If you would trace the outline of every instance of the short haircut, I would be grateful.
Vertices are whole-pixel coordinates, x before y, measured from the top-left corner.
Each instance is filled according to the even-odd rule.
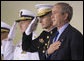
[[[62,13],[65,14],[63,13],[68,13],[68,18],[67,19],[70,23],[71,18],[72,20],[73,13],[73,9],[68,3],[64,3],[63,2],[55,4],[55,6],[58,5],[60,5],[62,9]]]

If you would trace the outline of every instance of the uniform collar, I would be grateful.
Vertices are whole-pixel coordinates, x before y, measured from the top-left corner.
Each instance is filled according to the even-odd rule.
[[[56,26],[55,28],[53,28],[50,32],[50,34],[54,34],[57,30]]]

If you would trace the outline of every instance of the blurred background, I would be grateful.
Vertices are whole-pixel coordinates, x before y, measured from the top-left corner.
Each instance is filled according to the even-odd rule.
[[[10,25],[11,27],[13,23],[16,19],[20,18],[19,17],[19,10],[22,9],[26,9],[31,11],[35,14],[37,14],[37,9],[35,7],[36,4],[55,4],[59,2],[65,2],[70,4],[73,8],[73,16],[71,22],[69,23],[77,29],[83,34],[83,1],[1,1],[1,21],[2,21]],[[22,39],[22,35],[20,31],[19,25],[17,23],[17,30],[16,35],[14,39],[14,45],[16,45],[18,41]],[[39,22],[36,32],[38,35],[42,32],[42,28],[40,23]]]

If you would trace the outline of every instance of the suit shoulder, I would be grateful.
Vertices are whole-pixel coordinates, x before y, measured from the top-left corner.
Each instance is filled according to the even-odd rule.
[[[81,32],[74,27],[70,25],[70,30],[69,28],[71,35],[72,33],[72,37],[74,35],[78,36],[76,35],[81,35],[82,36]]]

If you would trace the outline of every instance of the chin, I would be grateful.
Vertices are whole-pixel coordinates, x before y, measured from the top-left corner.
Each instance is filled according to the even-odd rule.
[[[22,35],[24,32],[25,31],[21,31]]]
[[[42,29],[45,29],[45,27],[42,27]]]
[[[53,27],[54,26],[57,24],[53,23]]]
[[[46,27],[42,27],[42,29],[46,29]]]

